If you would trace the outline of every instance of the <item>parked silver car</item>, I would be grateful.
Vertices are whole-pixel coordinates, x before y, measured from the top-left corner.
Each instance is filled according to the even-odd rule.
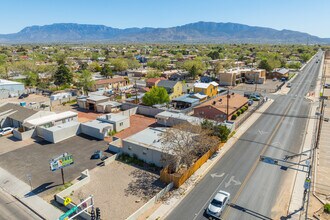
[[[209,216],[215,217],[215,218],[219,219],[224,209],[229,202],[230,197],[230,193],[223,191],[220,190],[215,196],[210,203],[206,211],[206,214]]]
[[[4,127],[6,128],[0,128],[0,136],[2,136],[10,134],[13,132],[13,128],[9,127]]]

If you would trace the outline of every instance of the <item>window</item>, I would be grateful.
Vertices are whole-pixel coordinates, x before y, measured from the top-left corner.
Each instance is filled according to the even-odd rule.
[[[132,150],[132,147],[128,147],[128,150]]]
[[[146,155],[147,153],[144,149],[143,151],[143,155]]]
[[[123,122],[120,122],[119,126],[123,126]]]

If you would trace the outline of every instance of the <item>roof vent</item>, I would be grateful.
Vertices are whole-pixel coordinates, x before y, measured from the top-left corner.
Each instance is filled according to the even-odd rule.
[[[216,101],[213,101],[213,105],[217,104],[216,103]]]

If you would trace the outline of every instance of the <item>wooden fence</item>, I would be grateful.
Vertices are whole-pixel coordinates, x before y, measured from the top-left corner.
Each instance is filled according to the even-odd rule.
[[[224,145],[224,143],[219,144],[219,145],[212,148],[208,151],[202,156],[189,168],[183,173],[169,173],[169,171],[168,167],[163,168],[160,173],[160,178],[162,182],[168,183],[172,182],[174,183],[174,187],[178,188],[179,187],[192,175],[209,159],[212,155]]]

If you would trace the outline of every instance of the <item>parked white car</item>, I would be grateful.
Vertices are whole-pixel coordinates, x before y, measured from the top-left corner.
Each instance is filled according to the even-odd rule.
[[[9,127],[4,127],[6,128],[0,128],[0,135],[2,136],[10,134],[13,132],[13,128]]]
[[[219,219],[222,213],[226,206],[229,202],[230,197],[230,193],[223,191],[220,190],[215,196],[210,203],[206,211],[206,214],[209,216],[215,217],[215,218]]]

